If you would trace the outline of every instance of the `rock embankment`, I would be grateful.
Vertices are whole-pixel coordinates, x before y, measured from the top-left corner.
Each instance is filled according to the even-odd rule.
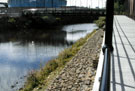
[[[100,50],[101,50],[101,46],[103,37],[103,31],[101,30],[99,30],[89,39],[88,40],[81,49],[76,55],[65,67],[62,71],[52,82],[48,87],[46,90],[47,91],[91,91],[92,89],[93,84],[96,72],[96,67],[98,62]]]

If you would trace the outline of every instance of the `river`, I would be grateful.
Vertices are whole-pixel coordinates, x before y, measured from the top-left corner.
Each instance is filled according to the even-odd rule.
[[[61,34],[60,32],[58,33],[53,32],[50,37],[41,41],[34,40],[34,36],[33,35],[33,40],[25,39],[26,40],[2,41],[0,43],[0,91],[15,91],[21,87],[22,87],[25,81],[26,77],[29,72],[33,70],[38,69],[42,66],[48,61],[57,57],[60,52],[66,48],[71,46],[75,41],[81,38],[86,36],[89,33],[98,27],[94,24],[90,23],[83,23],[85,24],[80,24],[68,25],[64,26],[61,30]],[[4,40],[4,37],[3,39],[1,35],[0,37],[0,40]]]

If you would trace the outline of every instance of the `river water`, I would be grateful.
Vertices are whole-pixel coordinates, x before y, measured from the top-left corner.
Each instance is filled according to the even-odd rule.
[[[45,39],[41,41],[34,40],[34,37],[33,40],[29,40],[25,39],[25,40],[4,41],[0,42],[0,91],[14,91],[18,89],[23,86],[24,83],[27,75],[30,71],[37,69],[39,69],[41,64],[43,65],[49,60],[56,58],[61,51],[70,46],[77,40],[85,36],[92,31],[98,27],[94,24],[88,23],[84,23],[86,24],[81,24],[67,25],[63,27],[59,33],[55,33],[55,31],[54,30],[51,34],[50,38]],[[3,41],[3,39],[0,35],[0,40],[2,39]]]

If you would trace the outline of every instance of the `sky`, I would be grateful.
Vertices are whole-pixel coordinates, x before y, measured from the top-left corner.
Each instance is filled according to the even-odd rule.
[[[101,7],[99,8],[105,7],[106,3],[105,5],[106,1],[107,0],[67,0],[67,6],[75,6],[73,5],[79,6],[90,7],[94,8],[97,7]]]
[[[67,6],[79,6],[90,7],[94,8],[99,6],[100,8],[105,7],[106,0],[67,0]],[[7,0],[0,0],[0,2],[7,2]]]
[[[0,0],[0,2],[7,2],[7,0]]]

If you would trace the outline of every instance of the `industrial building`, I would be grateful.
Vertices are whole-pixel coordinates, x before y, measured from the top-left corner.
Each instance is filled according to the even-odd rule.
[[[67,2],[66,0],[8,0],[8,7],[39,7],[44,8],[42,7],[52,8],[53,7],[54,8],[64,6],[66,6]]]

